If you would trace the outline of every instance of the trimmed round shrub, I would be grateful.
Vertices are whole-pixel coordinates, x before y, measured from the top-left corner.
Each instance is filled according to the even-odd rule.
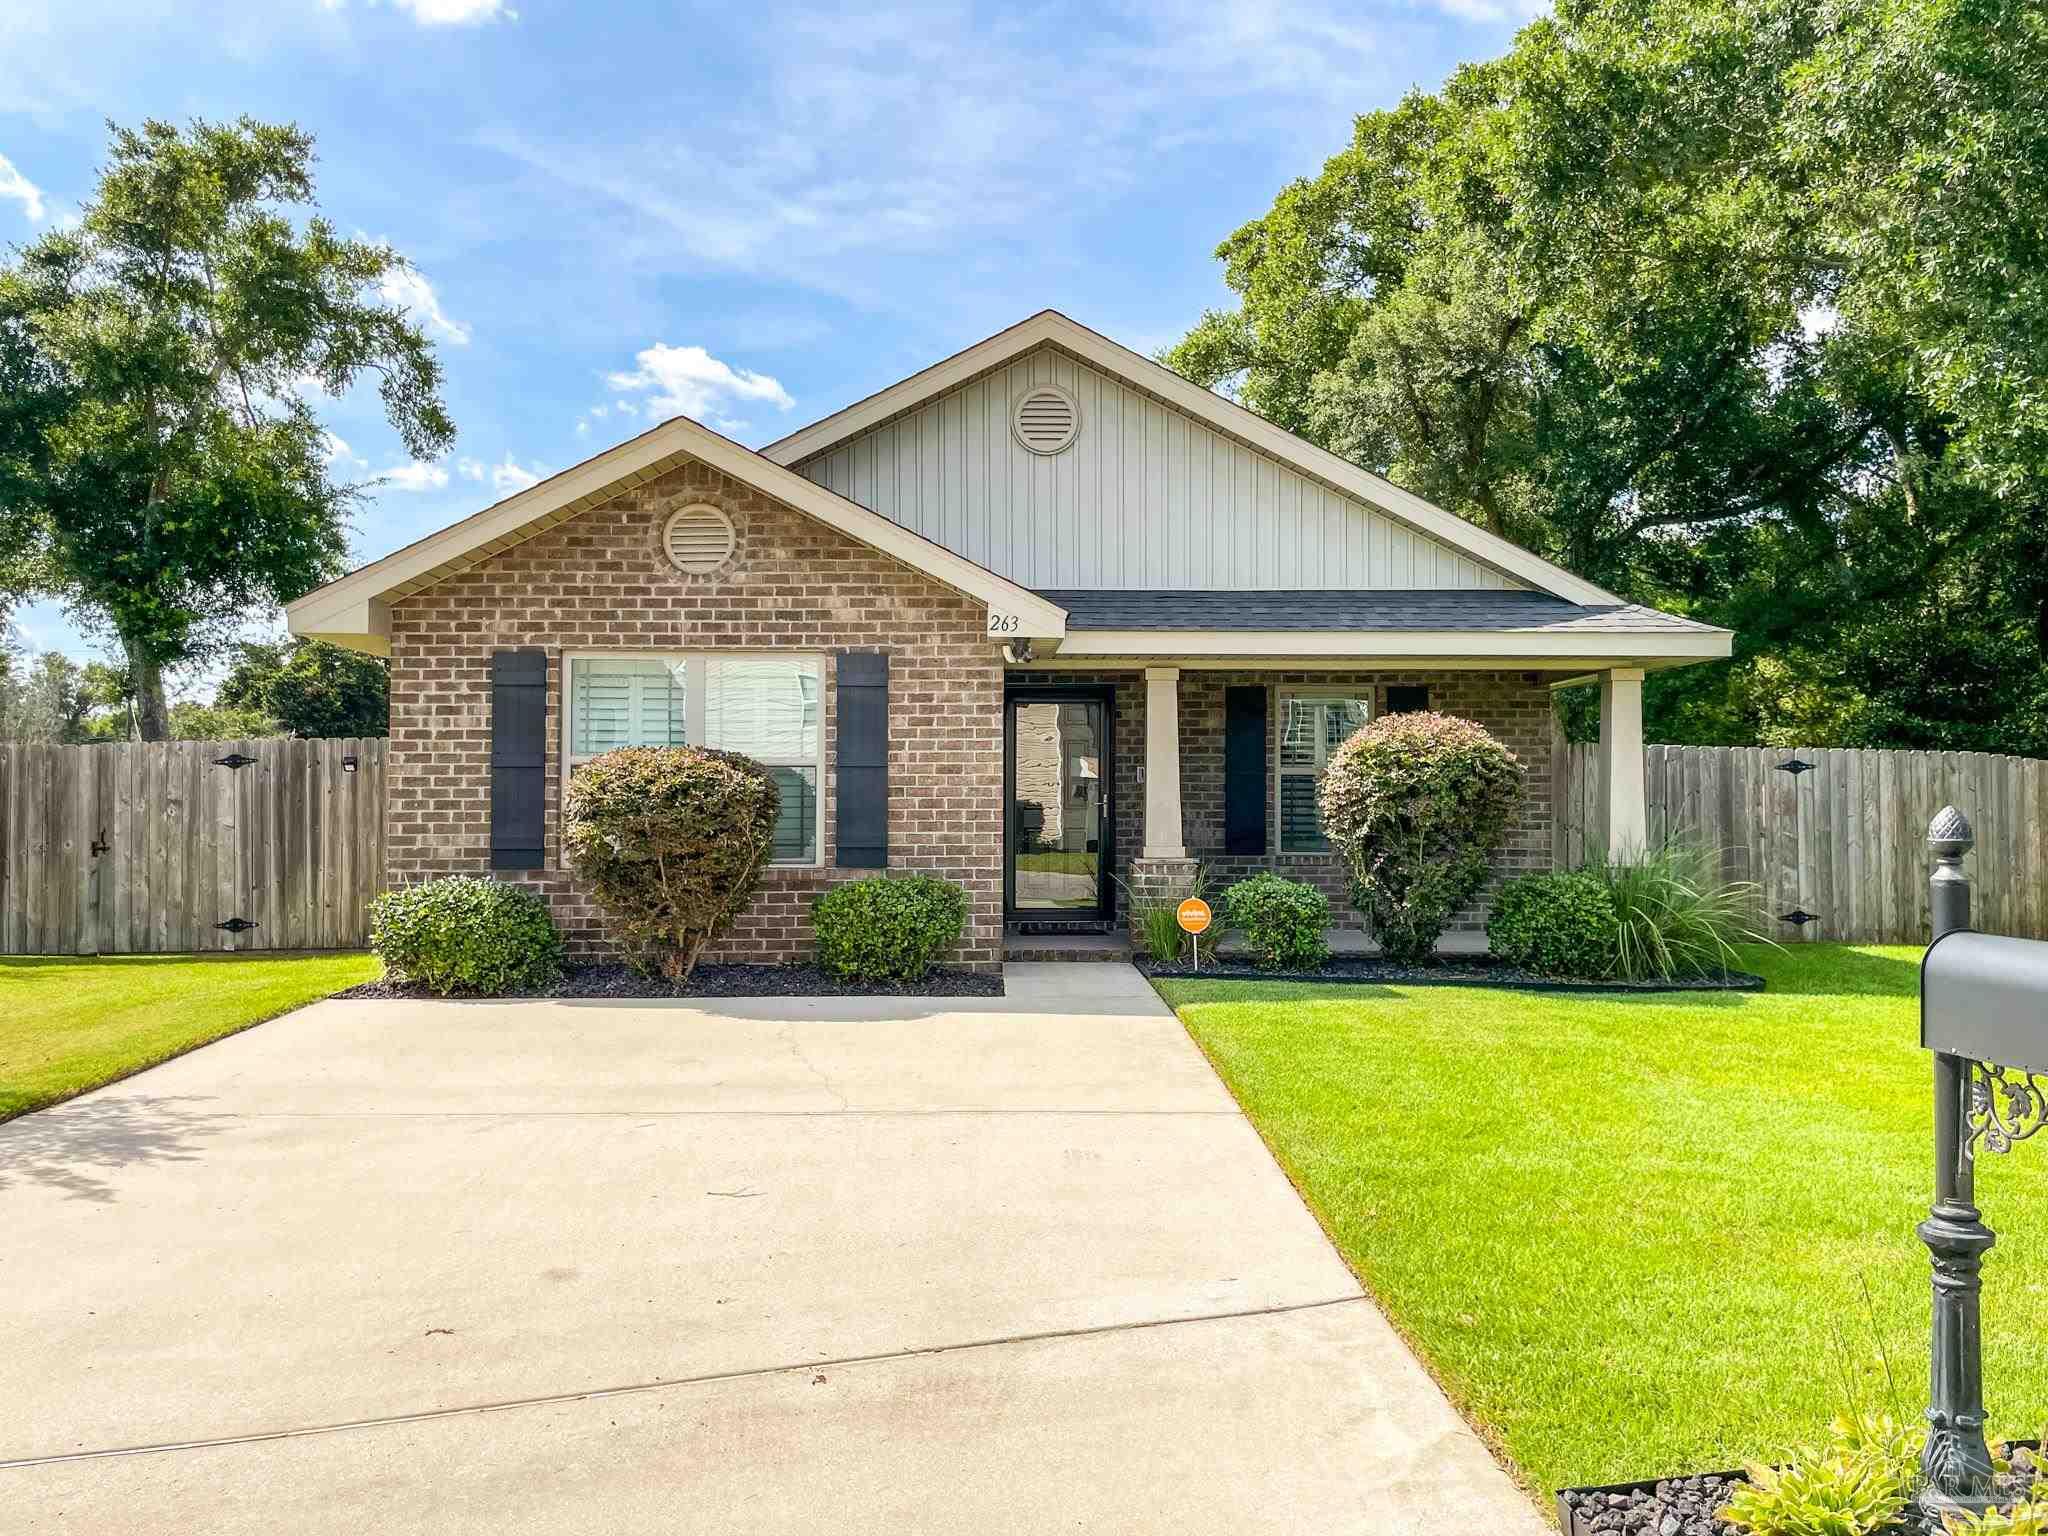
[[[1490,952],[1497,958],[1545,976],[1596,980],[1610,974],[1615,965],[1618,921],[1615,905],[1604,880],[1583,871],[1525,875],[1507,882],[1497,895],[1486,927]]]
[[[562,940],[542,897],[530,888],[481,877],[453,876],[382,892],[372,903],[370,944],[394,978],[421,985],[439,994],[464,993],[486,995],[542,990],[559,978],[563,952]]]
[[[1331,908],[1327,897],[1314,885],[1290,880],[1271,872],[1261,872],[1226,889],[1223,900],[1225,926],[1242,934],[1258,963],[1269,968],[1306,969],[1319,967],[1330,955],[1324,933],[1330,924]]]
[[[839,884],[817,898],[813,915],[818,963],[827,971],[844,979],[873,982],[921,980],[938,957],[960,942],[967,917],[967,896],[961,885],[928,875],[860,879]]]
[[[577,769],[568,788],[563,840],[571,866],[606,914],[609,928],[635,967],[683,984],[707,942],[726,929],[751,899],[770,856],[781,796],[769,770],[743,755],[694,747],[628,747],[604,753]]]
[[[1431,711],[1383,716],[1364,726],[1331,755],[1317,794],[1324,834],[1350,865],[1353,899],[1385,954],[1409,964],[1427,959],[1449,921],[1478,891],[1520,808],[1523,772],[1516,756],[1475,722]]]

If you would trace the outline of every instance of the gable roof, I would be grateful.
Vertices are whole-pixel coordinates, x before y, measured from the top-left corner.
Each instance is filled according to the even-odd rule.
[[[290,632],[383,654],[388,653],[389,604],[478,564],[686,461],[700,461],[1018,620],[1007,633],[1033,638],[1057,638],[1065,633],[1064,612],[1049,600],[847,499],[685,417],[676,417],[554,476],[306,594],[285,606]]]
[[[762,456],[789,467],[801,464],[1037,349],[1050,345],[1124,382],[1205,425],[1506,574],[1575,604],[1623,606],[1616,595],[1279,427],[1239,405],[1049,308],[760,450]]]

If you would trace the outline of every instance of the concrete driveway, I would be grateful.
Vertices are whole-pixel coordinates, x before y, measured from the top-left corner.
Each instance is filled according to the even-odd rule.
[[[1546,1530],[1369,1303],[1178,1023],[1128,966],[1014,967],[1002,1001],[757,1000],[720,1004],[324,1002],[0,1131],[0,1528],[105,1532],[1208,1532]]]

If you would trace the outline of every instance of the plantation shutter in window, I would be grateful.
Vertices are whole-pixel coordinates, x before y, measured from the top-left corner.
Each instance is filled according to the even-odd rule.
[[[1363,700],[1340,697],[1327,698],[1288,696],[1281,722],[1279,753],[1279,795],[1280,847],[1282,852],[1327,852],[1329,845],[1322,833],[1315,791],[1330,753],[1366,722],[1367,710]]]
[[[1266,736],[1268,709],[1265,686],[1238,686],[1225,688],[1224,795],[1224,851],[1235,854],[1262,854],[1266,851],[1267,771]]]
[[[495,869],[539,869],[544,863],[545,764],[547,659],[543,649],[493,651],[491,675],[491,867]]]
[[[686,741],[685,687],[682,666],[658,659],[638,658],[577,659],[571,737],[571,757],[581,760],[624,745],[683,745]]]
[[[836,863],[843,868],[885,868],[888,860],[888,659],[885,653],[843,652],[837,657]]]

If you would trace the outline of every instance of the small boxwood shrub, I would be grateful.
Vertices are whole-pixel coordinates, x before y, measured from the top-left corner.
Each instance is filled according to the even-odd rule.
[[[1615,964],[1618,918],[1606,882],[1591,874],[1575,871],[1521,876],[1504,884],[1495,901],[1487,925],[1489,950],[1497,958],[1545,976],[1574,979],[1597,979],[1609,975]]]
[[[439,994],[464,993],[486,995],[541,990],[559,978],[564,944],[542,898],[530,888],[481,877],[453,876],[380,893],[371,906],[371,946],[395,978],[421,985]]]
[[[578,768],[568,787],[563,839],[572,869],[589,887],[630,961],[643,971],[660,973],[679,985],[686,982],[705,944],[728,927],[753,896],[770,855],[781,795],[768,769],[741,754],[690,747],[628,747],[606,752]]]
[[[1287,879],[1272,872],[1261,872],[1228,888],[1224,895],[1224,923],[1230,929],[1241,933],[1259,964],[1271,968],[1301,969],[1319,967],[1329,956],[1325,933],[1331,918],[1330,902],[1321,890],[1312,885]]]
[[[1317,793],[1324,834],[1350,865],[1353,899],[1386,955],[1411,964],[1427,959],[1451,917],[1477,893],[1518,812],[1522,796],[1522,768],[1516,756],[1480,726],[1468,720],[1432,712],[1386,715],[1362,728],[1331,754]]]
[[[924,977],[938,957],[958,944],[965,929],[967,896],[962,886],[930,875],[864,878],[839,884],[817,898],[813,915],[818,963],[827,971],[843,979],[866,981],[915,981]]]

